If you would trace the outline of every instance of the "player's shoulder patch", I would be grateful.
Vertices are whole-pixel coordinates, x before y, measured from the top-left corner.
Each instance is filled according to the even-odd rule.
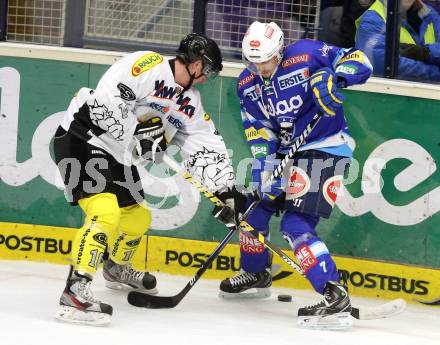
[[[238,89],[241,89],[255,79],[255,74],[252,73],[246,70],[240,74],[238,84]]]
[[[363,64],[364,64],[366,60],[363,52],[359,50],[354,50],[349,53],[341,58],[337,63],[337,65],[339,65],[345,62],[349,62],[347,61],[353,62],[357,62]]]
[[[301,63],[307,63],[311,61],[311,57],[310,54],[306,53],[302,54],[298,54],[284,57],[281,63],[281,65],[283,68],[287,68],[294,65]]]
[[[133,76],[138,76],[143,73],[149,70],[159,64],[163,62],[163,56],[159,54],[154,52],[150,52],[141,56],[140,58],[136,60],[132,66],[132,70],[131,71]]]
[[[284,51],[283,58],[281,62],[281,68],[286,69],[301,63],[309,63],[311,60],[311,55],[309,52],[310,50],[308,45],[307,40],[299,40],[294,43],[287,46]]]

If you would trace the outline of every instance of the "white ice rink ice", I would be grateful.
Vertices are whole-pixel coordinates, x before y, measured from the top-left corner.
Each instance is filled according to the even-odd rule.
[[[131,306],[126,302],[126,292],[105,289],[100,270],[93,284],[93,290],[98,298],[114,307],[112,322],[108,327],[96,327],[59,323],[54,318],[59,297],[64,287],[68,268],[64,266],[28,262],[0,261],[0,345],[7,345],[101,345],[160,345],[165,344],[220,345],[331,345],[440,345],[440,308],[410,304],[402,314],[386,319],[364,321],[354,320],[354,328],[344,331],[320,331],[299,329],[296,324],[296,313],[298,307],[320,301],[320,296],[308,291],[272,288],[272,297],[264,300],[225,300],[218,298],[218,281],[201,279],[175,309],[142,309]],[[176,295],[186,284],[191,277],[178,277],[157,273],[159,295]],[[353,297],[352,301],[355,306],[369,306],[382,303],[381,300],[364,299]],[[277,294],[290,294],[294,297],[291,303],[277,301]]]

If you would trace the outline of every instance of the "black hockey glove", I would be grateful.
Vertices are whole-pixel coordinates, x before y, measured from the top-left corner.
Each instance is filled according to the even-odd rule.
[[[166,140],[164,134],[164,130],[161,118],[157,117],[153,117],[145,122],[137,124],[133,137],[137,139],[137,144],[135,150],[137,155],[147,160],[155,161],[156,154],[162,152],[166,150],[167,146]]]
[[[238,190],[234,187],[225,192],[219,193],[214,193],[218,198],[225,203],[224,207],[219,206],[215,206],[212,212],[213,216],[228,227],[235,226],[239,224],[240,215],[246,211],[246,205],[247,197],[243,194],[237,191]]]

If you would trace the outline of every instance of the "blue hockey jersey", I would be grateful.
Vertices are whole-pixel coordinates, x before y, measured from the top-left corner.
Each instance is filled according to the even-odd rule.
[[[317,112],[318,108],[314,102],[311,88],[308,79],[320,68],[329,67],[336,72],[340,86],[347,86],[364,83],[372,73],[372,67],[366,55],[361,51],[353,48],[347,49],[327,45],[323,42],[315,40],[299,40],[285,48],[283,58],[278,67],[276,72],[270,80],[263,80],[259,75],[251,73],[247,68],[240,74],[237,86],[237,91],[240,101],[243,125],[248,143],[255,158],[262,158],[275,153],[286,154],[294,141],[303,131]],[[324,151],[335,155],[351,157],[355,144],[349,133],[347,124],[342,107],[334,117],[323,117],[299,150],[314,149]]]

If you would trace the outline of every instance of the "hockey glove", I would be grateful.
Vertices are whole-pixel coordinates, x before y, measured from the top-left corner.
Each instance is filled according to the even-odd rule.
[[[221,193],[214,193],[220,200],[224,202],[225,206],[215,206],[212,212],[213,216],[228,227],[235,226],[239,224],[240,215],[246,211],[246,205],[247,197],[243,194],[238,191],[234,186],[233,188]]]
[[[134,138],[136,139],[136,146],[135,151],[136,155],[143,158],[147,160],[155,161],[156,155],[158,153],[165,151],[167,146],[166,140],[164,134],[164,130],[161,118],[157,117],[153,117],[142,123],[140,123],[136,126],[134,134]]]
[[[336,79],[337,78],[334,72],[329,68],[321,68],[311,76],[310,81],[311,89],[312,87],[313,97],[315,102],[323,113],[324,115],[329,116],[335,116],[338,109],[342,107],[342,105],[344,98],[342,94],[337,90]]]
[[[258,192],[259,196],[263,201],[274,202],[279,196],[283,194],[284,190],[284,188],[282,184],[282,180],[279,178],[273,180],[272,184],[268,185],[267,186],[265,180],[269,179],[267,178],[269,177],[263,176],[263,180],[262,184],[259,185]],[[270,174],[266,174],[264,171],[262,175],[266,175],[270,176]]]
[[[255,165],[253,166],[252,175],[253,181],[257,187],[257,191],[259,198],[265,201],[272,202],[284,193],[284,189],[282,185],[282,180],[279,178],[273,180],[272,184],[266,185],[268,180],[279,163],[279,160],[273,160],[271,155],[262,159],[255,160]]]

